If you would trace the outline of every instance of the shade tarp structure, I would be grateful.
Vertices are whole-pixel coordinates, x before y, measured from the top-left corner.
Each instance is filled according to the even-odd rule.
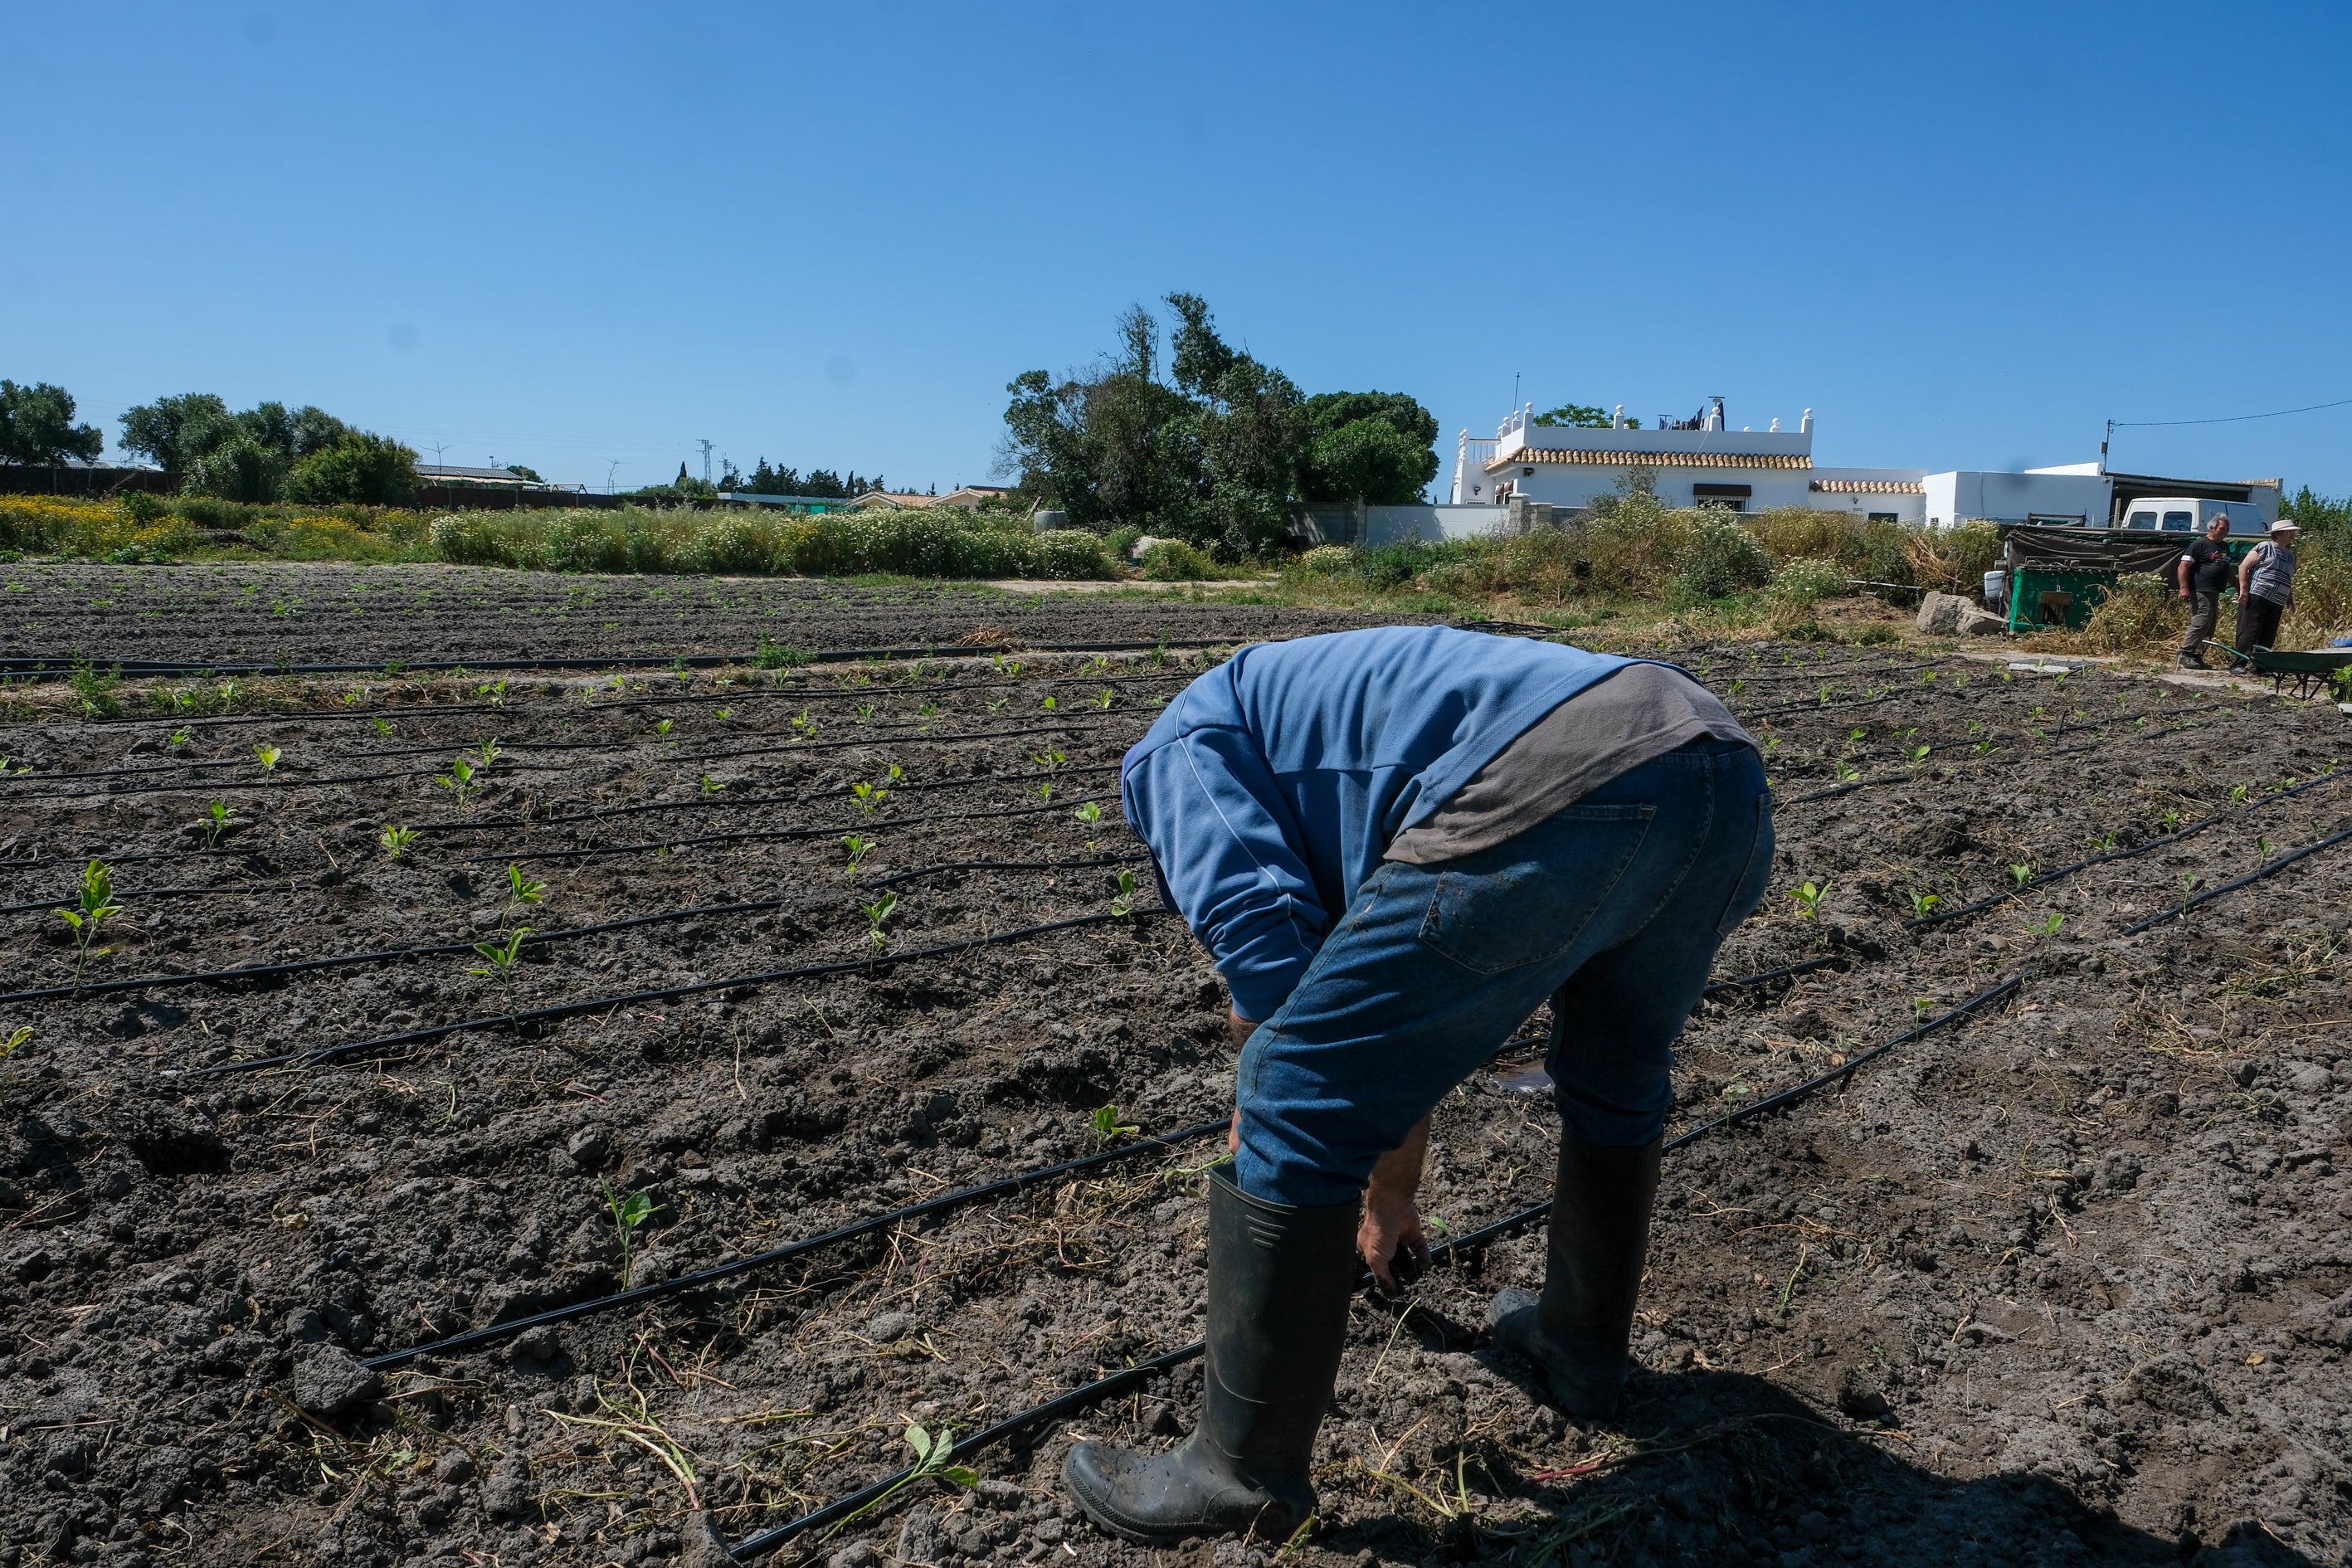
[[[2051,528],[2016,527],[2005,531],[2004,563],[2013,570],[2031,567],[2070,572],[2095,571],[2121,574],[2169,573],[2197,535],[2184,533],[2151,534]]]

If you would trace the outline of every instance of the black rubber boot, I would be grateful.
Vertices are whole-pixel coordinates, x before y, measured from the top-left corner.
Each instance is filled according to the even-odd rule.
[[[1604,1417],[1615,1405],[1625,1381],[1630,1329],[1645,1259],[1651,1211],[1659,1180],[1662,1142],[1625,1149],[1588,1144],[1563,1129],[1548,1238],[1546,1282],[1540,1295],[1519,1289],[1502,1290],[1490,1306],[1489,1319],[1494,1341],[1538,1366],[1561,1409],[1580,1420]]]
[[[1151,1543],[1192,1536],[1252,1531],[1285,1541],[1315,1512],[1316,1500],[1308,1473],[1314,1440],[1328,1405],[1344,1346],[1349,1304],[1359,1272],[1354,1246],[1360,1204],[1292,1208],[1244,1195],[1222,1167],[1211,1173],[1206,1365],[1202,1418],[1188,1440],[1171,1451],[1152,1457],[1091,1441],[1075,1446],[1065,1464],[1065,1478],[1080,1506],[1101,1528],[1134,1542]]]

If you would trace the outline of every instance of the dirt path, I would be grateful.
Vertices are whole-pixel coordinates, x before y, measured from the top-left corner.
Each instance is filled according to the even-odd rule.
[[[0,1073],[0,1563],[633,1563],[696,1556],[707,1528],[740,1541],[906,1464],[908,1422],[966,1432],[1197,1334],[1204,1139],[903,1224],[699,1289],[366,1375],[358,1359],[743,1258],[935,1194],[1216,1119],[1231,1095],[1215,976],[1139,877],[1129,917],[1110,912],[1139,851],[1112,797],[1115,761],[1198,661],[1171,655],[540,683],[428,705],[404,682],[317,711],[7,727],[0,876],[14,992],[72,985],[75,954],[55,913],[89,858],[109,861],[121,905],[88,982],[440,946],[443,951],[256,977],[0,1001],[0,1034],[33,1029]],[[2341,1562],[2352,1534],[2343,1391],[2352,1295],[2344,1220],[2352,1104],[2345,843],[2137,936],[2124,929],[2352,825],[2333,710],[2101,673],[2029,680],[1905,651],[1753,647],[1686,655],[1764,740],[1781,806],[1776,897],[1725,949],[1720,975],[1838,963],[1710,1002],[1685,1037],[1670,1157],[1626,1410],[1610,1425],[1564,1424],[1479,1332],[1491,1291],[1539,1275],[1539,1231],[1465,1254],[1403,1303],[1360,1302],[1318,1467],[1326,1516],[1289,1562]],[[1198,1363],[979,1457],[977,1493],[927,1481],[777,1560],[1232,1563],[1276,1555],[1230,1542],[1154,1554],[1097,1536],[1060,1500],[1055,1468],[1077,1434],[1163,1442],[1197,1405]],[[1553,1124],[1517,1060],[1441,1107],[1426,1209],[1458,1234],[1544,1199]],[[1828,1071],[2013,974],[2013,996],[1858,1067],[1842,1090],[1708,1134],[1727,1112]],[[1163,605],[1176,636],[1213,635],[1227,607]],[[478,789],[453,799],[453,759],[496,742]],[[528,925],[510,987],[482,952]],[[1905,930],[2015,886],[2027,890],[1967,918]],[[653,1213],[633,1226],[609,1205],[642,1191]],[[1827,885],[1811,918],[1778,889]]]

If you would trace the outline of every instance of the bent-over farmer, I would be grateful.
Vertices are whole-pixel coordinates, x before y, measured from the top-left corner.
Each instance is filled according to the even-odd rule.
[[[1235,1159],[1210,1180],[1206,1374],[1201,1420],[1186,1443],[1157,1457],[1083,1442],[1065,1465],[1076,1499],[1102,1527],[1135,1542],[1247,1530],[1285,1539],[1315,1510],[1308,1463],[1342,1353],[1359,1250],[1385,1285],[1429,1256],[1415,1203],[1433,1106],[1549,997],[1553,1005],[1549,1065],[1563,1124],[1542,1294],[1504,1290],[1489,1312],[1496,1341],[1536,1364],[1562,1408],[1580,1417],[1605,1415],[1621,1391],[1668,1106],[1670,1047],[1702,993],[1719,942],[1759,900],[1775,849],[1769,796],[1755,745],[1714,696],[1673,667],[1444,627],[1392,627],[1249,647],[1189,685],[1125,758],[1125,811],[1150,847],[1166,894],[1212,954],[1229,988],[1239,1058]]]

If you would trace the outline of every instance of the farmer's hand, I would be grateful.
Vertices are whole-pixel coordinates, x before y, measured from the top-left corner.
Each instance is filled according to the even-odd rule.
[[[1396,1296],[1428,1267],[1431,1254],[1415,1202],[1425,1160],[1429,1124],[1426,1116],[1408,1133],[1404,1143],[1378,1161],[1366,1188],[1364,1214],[1359,1226],[1358,1247],[1385,1295]]]
[[[1238,1052],[1245,1044],[1257,1026],[1255,1022],[1244,1018],[1236,1011],[1229,1008],[1229,1037],[1234,1049]]]

